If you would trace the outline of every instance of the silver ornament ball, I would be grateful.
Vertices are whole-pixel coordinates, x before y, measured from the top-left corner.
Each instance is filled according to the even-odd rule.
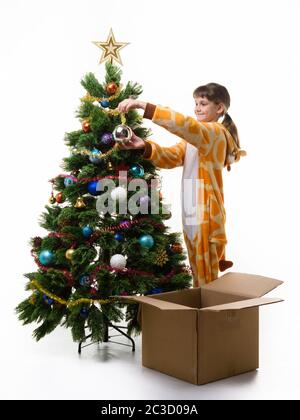
[[[120,125],[118,125],[114,130],[112,134],[115,141],[119,143],[127,143],[132,137],[132,131],[130,127],[126,125],[122,124]]]

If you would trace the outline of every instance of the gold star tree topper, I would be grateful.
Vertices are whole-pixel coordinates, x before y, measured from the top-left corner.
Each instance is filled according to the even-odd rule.
[[[92,41],[95,45],[103,50],[102,54],[99,65],[100,64],[108,60],[112,63],[115,59],[119,64],[123,65],[121,59],[119,51],[123,48],[129,44],[129,43],[120,42],[116,42],[113,31],[111,28],[106,42],[102,42]]]

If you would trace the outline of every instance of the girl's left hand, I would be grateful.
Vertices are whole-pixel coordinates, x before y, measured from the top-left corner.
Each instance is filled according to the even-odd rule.
[[[135,99],[129,98],[130,99],[126,99],[119,103],[118,107],[118,111],[122,113],[126,113],[131,109],[144,109],[145,111],[146,106],[146,102],[140,101]]]

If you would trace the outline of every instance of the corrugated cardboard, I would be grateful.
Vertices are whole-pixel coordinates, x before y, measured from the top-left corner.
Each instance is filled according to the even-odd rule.
[[[282,299],[270,298],[262,298],[265,294],[280,285],[283,281],[256,275],[230,272],[224,275],[209,284],[198,288],[188,289],[148,296],[131,296],[125,298],[141,303],[142,321],[142,365],[195,384],[203,384],[253,370],[259,368],[259,306],[266,305],[282,301]]]

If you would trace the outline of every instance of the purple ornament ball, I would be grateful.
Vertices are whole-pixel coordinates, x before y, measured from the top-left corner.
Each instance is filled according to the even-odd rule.
[[[114,141],[112,133],[106,132],[108,133],[104,133],[101,137],[101,142],[102,144],[107,146],[111,145]]]

